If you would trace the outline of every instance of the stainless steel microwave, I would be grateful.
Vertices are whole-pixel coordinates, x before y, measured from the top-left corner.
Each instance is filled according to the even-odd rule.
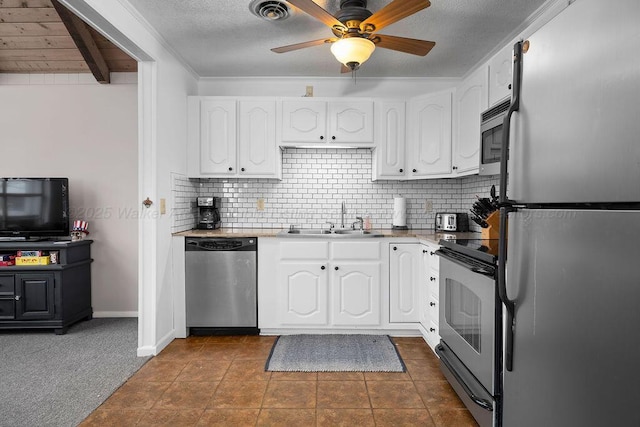
[[[482,113],[481,118],[481,126],[479,175],[496,175],[500,173],[500,169],[503,121],[510,107],[510,97],[504,101],[498,104]]]

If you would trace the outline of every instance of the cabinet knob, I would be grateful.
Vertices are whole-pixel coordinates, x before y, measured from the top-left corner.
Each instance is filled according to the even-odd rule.
[[[17,295],[13,298],[17,301],[19,301],[21,298],[21,296],[19,295]]]
[[[332,140],[336,140],[336,137],[334,136],[332,136]]]
[[[338,269],[339,271],[339,267],[337,265],[334,269],[337,271]]]
[[[393,250],[396,251],[397,249],[396,245],[395,247],[394,245]]]
[[[244,172],[245,170],[245,168],[241,168],[241,171]]]
[[[229,167],[228,170],[231,171],[234,169],[231,167]]]
[[[434,277],[430,277],[430,281],[434,281],[437,279]]]
[[[398,170],[400,171],[398,172],[403,173],[403,169],[402,168]]]
[[[324,266],[325,265],[321,266],[321,270],[325,270],[327,268]]]
[[[432,257],[435,253],[433,251],[432,250],[431,252],[429,252]]]
[[[429,331],[431,332],[435,332],[435,329],[434,328],[430,328]]]
[[[509,84],[508,87],[509,90],[513,89],[512,88],[512,84]]]
[[[426,253],[429,251],[426,250],[422,250],[422,253]]]
[[[320,136],[320,140],[323,140],[324,138],[324,136]]]
[[[457,170],[459,168],[457,166],[453,166],[453,170]]]
[[[431,305],[429,306],[433,306],[432,307],[436,305],[436,303],[432,302],[428,303]]]
[[[414,169],[412,170],[414,174],[415,173],[417,172],[417,169]]]

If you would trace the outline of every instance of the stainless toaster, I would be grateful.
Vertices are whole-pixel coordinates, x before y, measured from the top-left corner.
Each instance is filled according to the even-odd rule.
[[[468,217],[466,213],[436,213],[435,222],[435,231],[443,231],[452,232],[456,231],[463,232],[469,230]]]

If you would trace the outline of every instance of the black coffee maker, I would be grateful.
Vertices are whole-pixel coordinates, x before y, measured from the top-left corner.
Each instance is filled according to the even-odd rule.
[[[220,228],[221,224],[220,216],[218,208],[220,205],[220,197],[197,197],[197,204],[199,213],[197,229],[216,229]]]

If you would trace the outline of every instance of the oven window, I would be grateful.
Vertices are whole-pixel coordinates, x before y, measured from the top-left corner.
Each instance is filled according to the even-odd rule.
[[[500,161],[502,138],[502,131],[503,125],[499,125],[488,130],[482,133],[482,164],[498,163]]]
[[[446,279],[445,284],[446,288],[445,315],[445,319],[448,325],[453,329],[474,349],[479,353],[481,352],[481,312],[482,306],[480,298],[470,289],[461,283],[452,279]]]

